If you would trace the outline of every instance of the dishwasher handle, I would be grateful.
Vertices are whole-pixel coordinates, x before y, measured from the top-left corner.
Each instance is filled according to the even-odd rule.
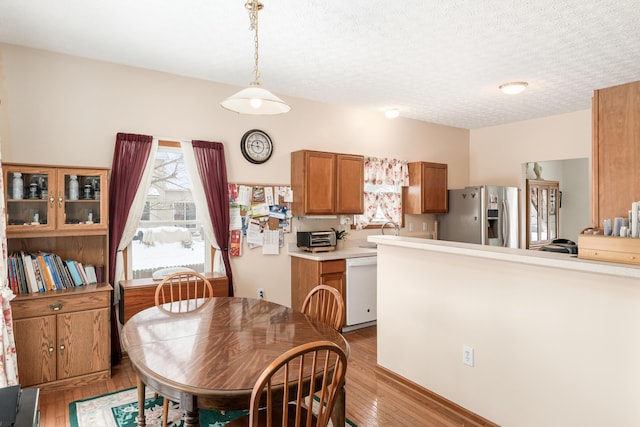
[[[346,261],[347,268],[348,267],[354,267],[372,265],[377,265],[377,256],[365,256],[367,257],[349,258]]]

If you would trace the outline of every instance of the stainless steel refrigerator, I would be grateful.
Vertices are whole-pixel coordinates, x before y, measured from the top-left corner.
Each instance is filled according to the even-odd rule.
[[[496,246],[519,248],[519,241],[518,224],[519,220],[518,209],[518,199],[519,189],[515,187],[485,186],[476,186],[448,191],[448,213],[438,215],[438,239],[449,241],[473,243]]]

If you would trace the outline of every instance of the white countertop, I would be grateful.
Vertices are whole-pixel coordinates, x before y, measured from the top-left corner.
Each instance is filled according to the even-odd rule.
[[[352,247],[326,252],[315,252],[315,253],[303,251],[296,247],[292,248],[290,246],[288,253],[291,256],[317,261],[322,261],[342,259],[376,256],[378,251],[373,248]]]
[[[376,243],[379,247],[383,245],[471,256],[475,257],[495,259],[507,261],[579,271],[635,278],[640,278],[640,267],[625,264],[585,260],[566,254],[532,250],[507,248],[474,244],[396,236],[388,236],[376,235],[368,237],[368,241]]]

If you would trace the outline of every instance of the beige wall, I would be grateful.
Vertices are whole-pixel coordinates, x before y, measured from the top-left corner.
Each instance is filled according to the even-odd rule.
[[[412,161],[423,160],[449,164],[449,183],[454,186],[464,186],[468,181],[469,131],[406,119],[388,120],[380,113],[318,103],[281,95],[292,105],[292,111],[286,115],[269,117],[241,116],[222,109],[219,102],[240,88],[201,80],[8,45],[0,45],[0,118],[3,161],[18,162],[111,167],[116,132],[148,134],[160,137],[211,140],[225,143],[228,177],[231,182],[289,184],[290,152],[301,149],[313,149],[400,158]],[[256,250],[245,250],[245,255],[233,261],[237,295],[254,296],[258,287],[265,288],[266,299],[290,305],[290,262],[286,252],[277,256],[263,256]],[[263,129],[273,138],[275,148],[272,159],[264,165],[252,165],[245,161],[239,150],[239,140],[246,131],[254,128]],[[365,233],[352,233],[353,239]],[[293,241],[292,233],[286,240]]]
[[[437,248],[412,249],[378,244],[378,363],[383,366],[505,427],[600,427],[604,426],[635,427],[640,425],[640,413],[637,401],[640,394],[640,341],[636,338],[640,323],[640,289],[637,278],[601,274],[451,253],[442,253]],[[474,348],[474,367],[463,365],[462,358],[464,344]]]

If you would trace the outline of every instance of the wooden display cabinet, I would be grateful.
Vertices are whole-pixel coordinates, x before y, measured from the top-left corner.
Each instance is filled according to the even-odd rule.
[[[9,253],[31,253],[44,252],[58,254],[63,260],[72,259],[85,265],[104,266],[104,278],[108,277],[108,168],[92,168],[63,167],[6,163],[3,167],[5,184],[5,206],[7,217],[7,248]],[[37,293],[18,295],[11,303],[14,322],[14,330],[21,384],[25,386],[35,385],[42,388],[67,388],[110,377],[111,326],[110,317],[112,288],[107,282]],[[77,199],[69,190],[73,174],[78,180]]]
[[[330,260],[324,261],[316,261],[298,257],[291,257],[291,305],[293,309],[300,310],[305,299],[309,292],[317,285],[322,284],[333,287],[339,291],[342,296],[346,306],[346,263],[345,259]]]
[[[5,163],[3,165],[6,190],[7,234],[12,235],[36,233],[45,233],[50,237],[52,232],[65,233],[90,232],[102,232],[107,230],[108,206],[106,188],[108,169],[64,168]],[[72,195],[71,185],[72,177],[77,177],[77,189],[76,196]],[[22,187],[22,191],[16,190],[16,184]]]
[[[448,168],[447,164],[424,162],[412,162],[408,164],[409,170],[409,187],[405,187],[405,196],[404,200],[405,206],[404,210],[406,214],[443,213],[448,212],[448,182],[447,180]]]
[[[293,193],[292,211],[294,215],[324,215],[347,214],[362,214],[364,210],[364,156],[304,150],[291,153],[291,182]]]

